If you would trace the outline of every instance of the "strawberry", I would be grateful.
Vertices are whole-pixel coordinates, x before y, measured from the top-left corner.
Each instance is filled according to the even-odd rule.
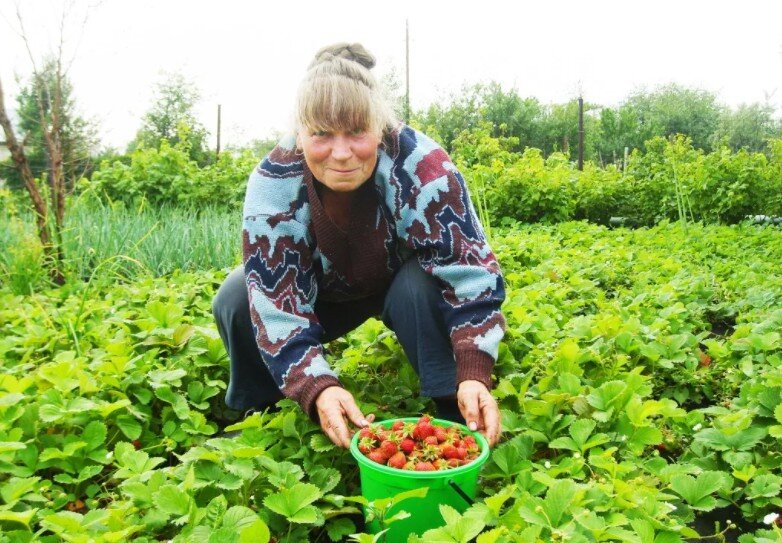
[[[137,450],[141,448],[141,444],[142,445],[140,440],[136,439],[137,440],[132,441],[132,443],[135,449]]]
[[[400,420],[396,421],[392,424],[391,429],[398,432],[399,431],[403,430],[403,429],[405,425],[404,421]]]
[[[466,447],[460,447],[456,448],[456,456],[459,460],[463,460],[467,458],[468,451]]]
[[[477,443],[475,439],[472,435],[467,435],[462,440],[464,443],[468,448],[472,446],[477,446]]]
[[[397,452],[389,458],[388,462],[388,466],[398,469],[404,469],[407,462],[407,458],[405,456],[403,452]]]
[[[387,458],[390,458],[396,454],[399,450],[398,445],[389,440],[385,440],[381,443],[379,448]]]
[[[410,455],[413,451],[415,447],[415,441],[410,438],[405,438],[401,441],[400,446],[401,450],[407,455]]]
[[[435,467],[432,463],[427,461],[422,461],[424,462],[420,462],[415,465],[415,471],[435,471]]]
[[[456,447],[447,443],[444,443],[440,445],[441,456],[446,459],[458,459],[458,451]]]
[[[417,423],[413,431],[413,437],[422,441],[427,437],[434,435],[434,427],[427,421]]]
[[[448,431],[444,428],[439,426],[434,428],[434,434],[437,439],[438,443],[442,443],[448,440],[449,436]]]
[[[368,455],[374,447],[375,440],[370,438],[360,438],[358,444],[358,448],[361,453]]]
[[[388,457],[379,449],[374,449],[366,456],[371,460],[377,463],[382,464],[386,464]]]
[[[436,436],[432,435],[428,436],[423,440],[424,444],[431,445],[438,445],[438,440]]]
[[[369,439],[374,440],[376,437],[374,431],[374,429],[370,426],[362,428],[359,432],[359,438],[362,439]]]
[[[447,463],[448,467],[453,468],[458,467],[462,465],[462,461],[457,458],[451,458],[447,460]]]

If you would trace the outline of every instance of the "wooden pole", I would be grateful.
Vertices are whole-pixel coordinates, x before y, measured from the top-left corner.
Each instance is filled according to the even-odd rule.
[[[583,172],[584,152],[584,127],[583,116],[584,112],[583,101],[583,97],[579,95],[578,102],[578,119],[579,123],[578,142],[578,170]]]
[[[406,81],[405,104],[404,109],[405,123],[409,125],[410,119],[410,89],[409,58],[409,28],[408,21],[406,18],[406,63],[405,67],[406,75]]]
[[[222,105],[218,104],[217,109],[217,137],[216,154],[216,158],[219,157],[220,152],[221,148],[221,106]]]

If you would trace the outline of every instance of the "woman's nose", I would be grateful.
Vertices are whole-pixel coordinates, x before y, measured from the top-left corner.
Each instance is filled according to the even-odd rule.
[[[332,154],[333,158],[337,160],[345,160],[351,157],[353,153],[351,149],[350,142],[344,135],[338,135],[333,139]]]

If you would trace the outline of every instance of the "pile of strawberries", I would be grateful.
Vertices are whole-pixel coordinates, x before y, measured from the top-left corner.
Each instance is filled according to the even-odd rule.
[[[376,425],[371,425],[360,430],[358,441],[358,450],[373,461],[397,469],[416,471],[435,471],[458,467],[469,463],[479,456],[480,449],[473,435],[463,436],[458,426],[443,427],[433,425],[428,415],[424,415],[414,422],[395,421],[389,430]]]

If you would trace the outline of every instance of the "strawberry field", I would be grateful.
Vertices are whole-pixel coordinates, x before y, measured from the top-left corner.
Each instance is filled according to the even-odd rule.
[[[650,229],[612,230],[582,222],[551,226],[509,226],[493,229],[493,246],[502,265],[508,294],[504,307],[508,328],[495,371],[495,394],[502,411],[503,435],[481,472],[476,503],[464,512],[442,507],[448,525],[411,540],[433,542],[587,542],[678,543],[710,535],[709,541],[780,542],[782,534],[774,516],[782,511],[782,234],[778,227],[673,225],[664,223]],[[336,448],[293,402],[283,401],[279,413],[255,415],[243,421],[223,405],[229,363],[211,316],[211,300],[228,270],[207,269],[119,281],[90,279],[27,295],[14,294],[7,285],[0,287],[0,533],[1,543],[159,541],[225,543],[383,541],[367,532],[364,512],[390,526],[389,506],[404,508],[406,495],[369,503],[361,497],[357,464],[348,451]],[[330,360],[365,411],[383,419],[431,413],[433,405],[417,395],[417,381],[391,331],[372,320],[348,336],[328,345]],[[238,437],[221,437],[225,429],[241,431]]]

